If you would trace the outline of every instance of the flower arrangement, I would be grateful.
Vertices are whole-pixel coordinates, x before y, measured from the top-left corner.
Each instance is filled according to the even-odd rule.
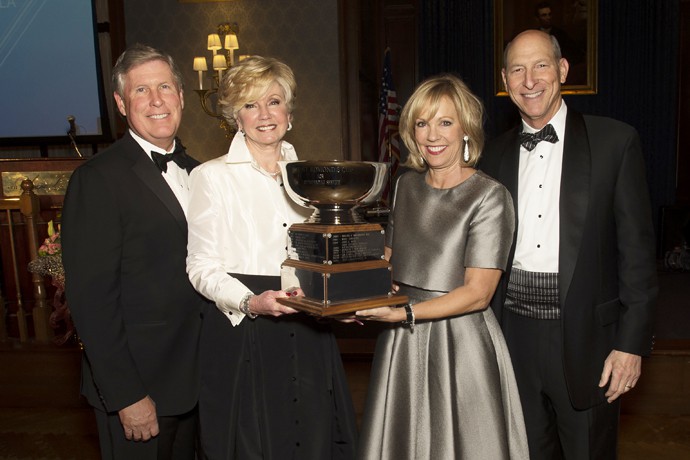
[[[62,250],[59,225],[56,232],[52,219],[48,224],[48,236],[43,243],[38,249],[38,257],[30,262],[28,268],[29,272],[51,277],[51,283],[56,289],[53,299],[53,306],[54,310],[51,314],[49,319],[51,327],[58,329],[63,323],[65,328],[65,334],[55,337],[54,343],[61,345],[65,343],[73,336],[76,338],[75,328],[71,318],[71,314],[64,295],[65,283],[65,279],[64,268],[62,262]]]
[[[60,234],[58,225],[58,231],[55,230],[55,226],[52,220],[48,224],[48,236],[43,243],[38,249],[38,258],[29,263],[29,271],[44,276],[51,276],[53,279],[53,284],[60,283],[64,291],[64,269],[62,263],[62,252]]]
[[[54,222],[51,220],[48,224],[48,236],[38,250],[38,255],[44,257],[48,255],[61,255],[62,251],[61,248],[61,244],[60,235],[59,231],[55,231]]]

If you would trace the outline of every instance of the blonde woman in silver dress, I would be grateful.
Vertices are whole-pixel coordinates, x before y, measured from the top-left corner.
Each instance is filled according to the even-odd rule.
[[[481,103],[460,79],[451,75],[441,75],[427,80],[419,85],[402,111],[400,122],[401,135],[410,152],[406,163],[412,170],[402,174],[397,183],[391,215],[386,232],[386,253],[393,266],[393,275],[400,292],[409,296],[410,304],[402,308],[386,307],[357,312],[358,318],[391,323],[378,339],[361,433],[359,456],[363,459],[526,459],[528,455],[523,417],[511,362],[499,324],[488,305],[507,262],[514,228],[514,209],[510,194],[501,184],[474,168],[483,147],[483,109]]]

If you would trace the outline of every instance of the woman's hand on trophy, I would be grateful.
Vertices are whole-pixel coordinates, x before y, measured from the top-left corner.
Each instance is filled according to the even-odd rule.
[[[360,325],[360,326],[364,324],[363,322],[358,319],[355,315],[341,315],[337,316],[332,316],[332,318],[340,322],[349,324],[354,323]]]
[[[355,317],[362,320],[373,321],[388,322],[392,323],[401,322],[406,319],[406,313],[404,309],[397,307],[386,306],[384,307],[380,307],[364,310],[356,311]]]
[[[298,294],[302,291],[298,289],[294,289],[290,291],[275,291],[269,290],[253,297],[249,301],[249,311],[257,315],[280,316],[286,314],[293,314],[299,312],[297,310],[279,303],[276,299],[290,297]]]
[[[285,289],[281,292],[285,292],[286,297],[304,297],[305,294],[301,288],[297,286],[293,286]]]

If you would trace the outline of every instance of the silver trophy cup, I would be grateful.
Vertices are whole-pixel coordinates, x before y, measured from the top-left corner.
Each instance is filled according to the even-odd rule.
[[[341,161],[296,161],[280,163],[284,185],[287,193],[297,204],[315,210],[305,223],[294,224],[290,227],[288,258],[281,266],[282,285],[287,286],[300,286],[305,296],[277,299],[283,304],[320,316],[346,315],[356,311],[386,305],[395,305],[407,302],[407,297],[394,294],[392,287],[391,265],[384,259],[384,230],[379,224],[366,222],[355,209],[359,207],[375,203],[383,191],[388,175],[388,164],[371,162]]]
[[[286,191],[292,200],[305,207],[314,209],[314,212],[306,222],[316,224],[344,224],[365,223],[364,219],[354,210],[358,207],[373,204],[378,200],[385,186],[389,165],[385,163],[346,161],[303,161],[281,162],[280,166]]]

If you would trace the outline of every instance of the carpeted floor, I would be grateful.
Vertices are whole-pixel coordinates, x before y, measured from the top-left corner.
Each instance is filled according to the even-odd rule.
[[[90,409],[65,409],[61,408],[43,409],[11,409],[3,408],[0,412],[0,460],[99,460],[98,440],[93,415]],[[621,460],[677,460],[690,458],[690,416],[630,415],[622,415],[619,448]],[[366,386],[367,365],[348,366],[348,373],[359,411],[361,407],[362,388]]]
[[[673,415],[655,413],[661,393],[651,400],[651,408],[635,401],[635,395],[628,399],[629,403],[645,410],[627,411],[624,399],[619,444],[620,460],[669,460],[690,459],[690,412],[683,410],[675,410],[676,406],[686,407],[690,397],[690,387],[687,383],[690,375],[690,353],[685,349],[660,358],[661,365],[643,367],[643,383],[673,393],[679,398],[671,403]],[[77,399],[71,399],[62,407],[15,407],[8,395],[0,395],[3,403],[0,407],[0,460],[34,460],[99,459],[97,432],[93,413],[85,404],[80,407]],[[687,344],[690,338],[690,273],[660,271],[659,276],[661,286],[657,318],[656,335],[659,342],[679,341]],[[41,365],[42,353],[22,355],[23,362],[32,359],[28,364],[31,369],[43,369],[43,373],[37,371],[33,383],[15,382],[12,386],[5,373],[15,371],[16,364],[7,365],[0,370],[0,387],[14,390],[18,386],[29,386],[27,393],[35,395],[37,390],[36,380],[55,385],[61,378],[69,383],[73,393],[78,389],[77,377],[78,359],[63,371],[69,370],[70,376],[62,376],[45,365]],[[346,359],[345,366],[357,412],[361,416],[369,378],[370,359]],[[644,369],[654,369],[653,373],[645,378]],[[639,395],[644,395],[644,388],[640,386]],[[44,404],[44,406],[57,406],[60,404]],[[686,363],[679,367],[677,362]]]
[[[71,459],[80,460],[91,460],[100,458],[98,446],[98,439],[94,416],[90,408],[20,408],[14,409],[2,408],[0,412],[0,459],[5,460]]]

